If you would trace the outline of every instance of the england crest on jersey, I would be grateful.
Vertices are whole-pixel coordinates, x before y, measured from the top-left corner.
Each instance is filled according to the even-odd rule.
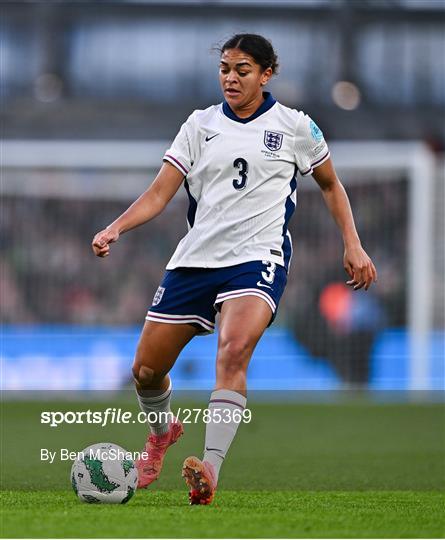
[[[164,287],[159,286],[154,296],[152,304],[154,306],[158,305],[162,299],[165,289]]]
[[[267,148],[272,151],[279,151],[282,145],[283,135],[280,133],[265,130],[264,139],[264,143]]]

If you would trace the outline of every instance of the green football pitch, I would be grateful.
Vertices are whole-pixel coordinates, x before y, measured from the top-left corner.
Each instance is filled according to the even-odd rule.
[[[140,450],[145,434],[145,426],[115,424],[103,428],[95,425],[66,425],[55,428],[40,424],[41,411],[105,410],[108,405],[136,412],[135,402],[113,400],[97,402],[71,401],[10,401],[2,404],[1,537],[72,537],[168,537],[172,538],[241,537],[335,537],[361,538],[370,537],[443,537],[445,530],[445,420],[443,403],[378,403],[362,400],[327,403],[250,403],[252,422],[241,426],[222,470],[218,491],[213,504],[207,507],[190,507],[180,473],[182,459],[191,454],[201,456],[204,430],[203,423],[185,425],[185,436],[169,450],[161,478],[147,490],[138,491],[128,505],[89,505],[81,503],[71,489],[69,475],[72,462],[56,460],[53,464],[40,461],[40,448],[55,450],[66,448],[78,451],[95,442],[113,442],[131,451]]]

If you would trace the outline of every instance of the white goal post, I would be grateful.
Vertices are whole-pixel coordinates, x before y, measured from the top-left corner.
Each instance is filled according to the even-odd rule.
[[[169,143],[162,141],[151,142],[139,141],[11,141],[2,141],[1,150],[1,162],[2,172],[1,195],[10,195],[88,198],[134,198],[144,190],[159,168],[163,152]],[[343,141],[330,144],[333,159],[340,176],[345,173],[345,183],[360,182],[360,173],[355,179],[354,172],[364,171],[401,173],[407,178],[409,186],[408,257],[408,289],[407,293],[408,323],[411,346],[410,371],[410,387],[414,390],[427,389],[430,369],[429,338],[433,325],[433,302],[431,288],[433,276],[433,228],[434,182],[437,164],[434,155],[423,142],[389,142],[385,141],[369,142]],[[36,170],[44,171],[57,169],[72,170],[76,168],[101,170],[134,171],[133,180],[119,181],[119,173],[114,176],[96,175],[93,186],[74,182],[69,174],[50,179],[44,173],[34,174]],[[306,183],[304,189],[311,185]]]
[[[429,338],[433,323],[432,316],[433,310],[431,288],[433,277],[433,207],[435,164],[435,157],[424,143],[389,142],[343,142],[335,145],[333,151],[336,166],[339,171],[351,169],[374,169],[375,171],[398,170],[405,173],[409,184],[408,205],[409,218],[408,227],[408,324],[410,339],[410,387],[413,391],[428,388],[429,374]]]

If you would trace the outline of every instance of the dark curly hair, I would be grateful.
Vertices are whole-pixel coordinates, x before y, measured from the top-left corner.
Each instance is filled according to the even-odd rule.
[[[257,34],[242,33],[234,35],[228,40],[218,49],[221,55],[227,50],[232,49],[239,49],[252,57],[256,63],[260,65],[263,71],[270,67],[275,75],[278,71],[278,58],[270,41],[262,36]]]

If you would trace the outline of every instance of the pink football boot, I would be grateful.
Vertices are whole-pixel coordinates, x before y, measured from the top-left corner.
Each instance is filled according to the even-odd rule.
[[[195,457],[192,456],[185,459],[182,470],[182,475],[185,479],[187,485],[190,489],[189,494],[189,501],[191,505],[201,504],[202,505],[207,505],[211,503],[215,495],[217,483],[215,470],[212,464],[206,461],[202,461]]]
[[[162,435],[149,434],[143,451],[148,453],[147,459],[140,459],[135,462],[138,472],[138,488],[145,488],[153,482],[157,480],[161,472],[164,459],[167,449],[178,440],[183,433],[183,428],[181,423],[178,419],[174,418],[173,422],[170,423],[168,432]]]

